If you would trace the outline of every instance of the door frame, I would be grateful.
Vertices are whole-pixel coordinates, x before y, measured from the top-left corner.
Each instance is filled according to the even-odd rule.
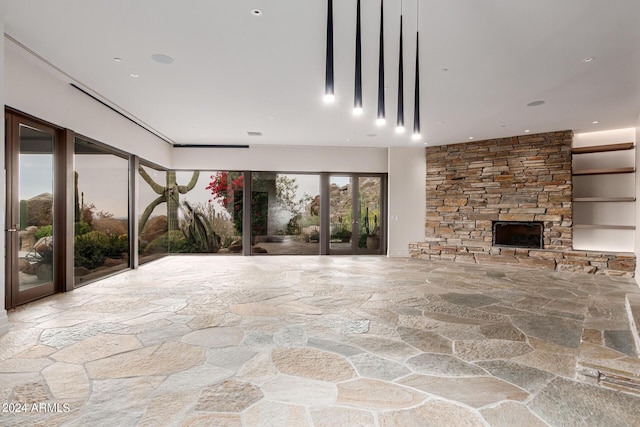
[[[68,150],[69,140],[73,141],[72,132],[46,122],[34,118],[12,109],[5,108],[5,129],[6,207],[5,215],[7,227],[5,231],[6,246],[5,269],[5,308],[8,309],[59,292],[66,291],[69,286],[73,287],[73,280],[69,281],[69,274],[73,275],[73,252],[69,253],[69,246],[67,241],[68,219],[65,215],[65,206],[68,202],[69,192],[67,188],[69,178],[68,169],[69,155],[73,155]],[[54,136],[53,151],[53,239],[55,246],[53,257],[53,276],[52,281],[24,291],[19,291],[19,259],[16,255],[19,251],[19,233],[11,230],[20,228],[13,225],[19,224],[19,163],[20,147],[19,132],[21,124]]]
[[[326,173],[321,181],[321,201],[326,199],[326,203],[321,205],[321,214],[327,220],[322,224],[321,228],[325,243],[321,246],[322,254],[335,255],[385,255],[387,251],[387,175],[378,173]],[[330,240],[330,182],[332,176],[349,177],[351,181],[352,234],[351,243],[351,248],[347,249],[331,249]],[[358,248],[359,223],[360,218],[359,211],[359,184],[360,178],[368,178],[371,177],[380,178],[380,216],[379,220],[380,236],[380,243],[378,249]]]

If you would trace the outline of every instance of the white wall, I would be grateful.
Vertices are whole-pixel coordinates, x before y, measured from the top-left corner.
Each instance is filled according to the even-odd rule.
[[[387,173],[387,148],[323,147],[291,146],[262,146],[258,145],[247,148],[171,148],[172,165],[174,169],[234,170],[298,172],[350,172]]]
[[[0,336],[8,331],[9,325],[6,310],[4,309],[6,284],[5,283],[5,238],[6,233],[2,232],[0,239],[0,276],[2,279],[2,286],[0,286]],[[6,230],[5,220],[6,204],[5,190],[6,192],[6,171],[4,155],[5,150],[0,150],[0,164],[3,165],[3,170],[0,176],[0,230]],[[4,105],[5,98],[4,91],[4,44],[0,44],[0,105]],[[4,35],[4,21],[2,15],[0,15],[0,33]],[[5,135],[5,121],[2,120],[0,126],[1,135]]]
[[[425,235],[424,229],[426,206],[426,150],[422,147],[415,148],[389,148],[388,161],[389,183],[388,200],[389,204],[388,213],[389,217],[388,238],[388,256],[404,257],[409,256],[409,243],[424,241]]]
[[[634,233],[636,262],[636,272],[635,277],[636,283],[640,284],[640,214],[640,209],[636,209],[636,215],[635,224],[636,228]],[[635,167],[637,171],[635,175],[636,179],[635,188],[636,205],[640,199],[640,173],[637,172],[640,170],[640,155],[636,155],[636,163]],[[640,141],[640,115],[639,115],[636,126],[635,130],[636,136],[635,134],[636,141]]]
[[[4,104],[55,125],[70,129],[78,133],[116,148],[121,149],[163,166],[170,166],[170,145],[152,134],[114,112],[71,86],[69,78],[11,41],[5,38],[3,43],[5,55],[4,68],[5,100]]]

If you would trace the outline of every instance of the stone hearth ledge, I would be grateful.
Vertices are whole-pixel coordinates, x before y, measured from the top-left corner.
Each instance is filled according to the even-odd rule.
[[[408,244],[410,257],[414,258],[468,263],[518,266],[551,270],[624,277],[635,277],[636,258],[634,253],[625,253],[575,250],[571,251],[543,249],[507,248],[499,247],[477,247],[443,245],[443,241],[427,241]]]

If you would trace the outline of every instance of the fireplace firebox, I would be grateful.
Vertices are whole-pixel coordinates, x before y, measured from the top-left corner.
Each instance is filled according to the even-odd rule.
[[[531,221],[533,222],[509,221],[493,221],[493,246],[542,249],[543,247],[543,231],[544,227],[543,222]]]

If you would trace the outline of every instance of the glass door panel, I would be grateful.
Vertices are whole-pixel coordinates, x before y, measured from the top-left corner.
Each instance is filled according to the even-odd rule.
[[[8,172],[7,213],[7,288],[11,307],[50,294],[54,292],[54,255],[55,251],[54,232],[54,158],[55,130],[44,127],[40,128],[11,120],[7,124],[7,166]]]
[[[382,254],[384,245],[383,231],[383,177],[354,174],[353,175],[329,176],[329,215],[330,221],[329,254]]]
[[[358,217],[353,215],[353,195],[352,191],[354,178],[349,176],[331,176],[329,184],[329,204],[330,234],[329,247],[330,253],[351,253],[353,250],[354,228],[357,232],[357,225],[354,219]]]
[[[358,239],[357,252],[362,253],[379,253],[381,247],[380,243],[381,231],[381,177],[372,177],[362,176],[358,178],[358,203],[357,207],[358,211]]]

